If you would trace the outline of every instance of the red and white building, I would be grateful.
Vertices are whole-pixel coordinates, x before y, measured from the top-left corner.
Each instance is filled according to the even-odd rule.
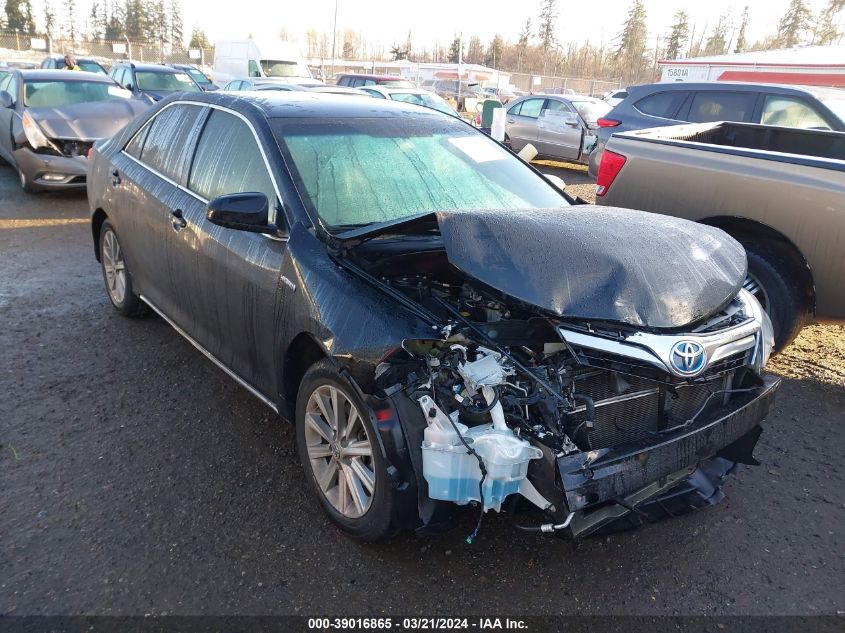
[[[751,52],[677,60],[664,60],[659,62],[661,73],[661,82],[688,81],[734,81],[834,87],[845,88],[845,46],[811,46],[800,48]]]

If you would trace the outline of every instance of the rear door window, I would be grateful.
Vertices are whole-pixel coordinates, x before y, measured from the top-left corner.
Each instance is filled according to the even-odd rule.
[[[150,167],[178,184],[182,183],[199,129],[199,123],[205,112],[205,108],[198,105],[178,104],[164,109],[148,123],[149,129],[140,154],[140,160]]]
[[[769,125],[805,129],[830,129],[829,125],[815,109],[801,99],[776,95],[766,95],[762,112],[762,124]]]
[[[519,103],[513,108],[509,110],[509,114],[532,118],[539,118],[545,100],[541,98],[536,98],[532,99],[528,99]]]
[[[189,189],[208,200],[227,194],[247,192],[259,192],[266,194],[272,211],[277,197],[272,180],[255,137],[247,124],[239,118],[229,113],[219,110],[213,110],[203,130],[197,145],[191,168],[188,184]]]
[[[687,91],[678,90],[661,92],[648,96],[636,102],[633,106],[641,112],[648,115],[668,119],[672,119],[687,95]]]
[[[695,123],[722,121],[747,122],[751,120],[757,94],[750,92],[701,91],[695,93],[691,102],[687,121]]]

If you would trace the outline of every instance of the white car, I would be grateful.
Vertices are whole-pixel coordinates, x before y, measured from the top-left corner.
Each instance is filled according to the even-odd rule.
[[[622,101],[629,95],[626,89],[620,89],[608,92],[603,98],[603,100],[613,107],[614,107]]]
[[[416,88],[388,87],[390,86],[369,85],[371,86],[360,86],[358,90],[364,91],[377,98],[390,99],[423,106],[431,108],[451,115],[460,118],[458,112],[453,108],[441,97],[435,93],[427,90]]]

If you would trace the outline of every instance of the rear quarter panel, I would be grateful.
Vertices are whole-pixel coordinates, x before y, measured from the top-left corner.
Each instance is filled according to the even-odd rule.
[[[845,171],[739,156],[660,143],[612,137],[606,148],[626,156],[626,162],[605,196],[598,198],[598,204],[633,208],[698,221],[727,216],[749,219],[773,228],[785,236],[802,252],[811,268],[817,292],[817,311],[820,317],[845,318],[845,295],[842,291],[842,277],[845,265]]]

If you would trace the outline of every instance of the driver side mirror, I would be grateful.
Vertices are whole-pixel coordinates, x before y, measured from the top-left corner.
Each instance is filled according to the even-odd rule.
[[[0,91],[0,108],[11,108],[15,105],[12,97],[10,93],[6,91]]]
[[[266,194],[253,192],[222,195],[211,200],[208,205],[206,215],[207,220],[216,225],[231,229],[262,233],[272,233],[276,231],[276,227],[268,224],[269,203]]]

